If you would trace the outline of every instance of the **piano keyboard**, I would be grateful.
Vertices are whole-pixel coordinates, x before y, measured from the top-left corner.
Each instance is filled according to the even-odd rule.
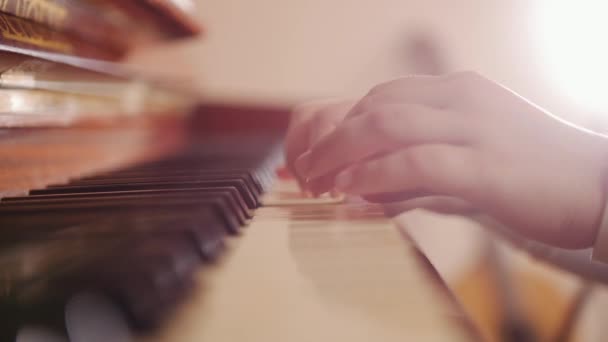
[[[225,236],[239,234],[261,203],[261,196],[270,186],[280,154],[278,138],[258,135],[232,137],[219,134],[198,139],[180,152],[161,160],[31,191],[27,197],[4,198],[0,203],[0,227],[11,227],[1,232],[2,247],[0,251],[2,316],[14,318],[2,323],[2,341],[15,339],[5,338],[24,325],[46,325],[60,334],[73,335],[62,320],[74,294],[91,291],[105,295],[125,313],[130,326],[139,332],[156,327],[194,286],[194,274],[201,264],[214,262],[225,249]]]
[[[389,342],[398,341],[478,341],[477,335],[443,286],[436,278],[415,244],[402,229],[385,217],[377,206],[357,203],[340,203],[325,199],[315,202],[307,199],[297,202],[294,197],[298,190],[293,182],[280,180],[263,200],[266,205],[258,210],[249,227],[237,238],[227,240],[229,253],[220,262],[196,273],[197,287],[189,301],[185,302],[159,331],[139,338],[138,342],[253,341],[257,342],[276,341],[302,342],[309,341]]]
[[[272,186],[274,171],[280,160],[279,135],[239,134],[203,134],[180,152],[158,160],[31,191],[28,196],[0,200],[0,227],[11,227],[0,232],[0,316],[0,340],[24,342],[51,341],[97,342],[282,341],[467,341],[472,336],[464,318],[421,256],[414,243],[374,205],[342,202],[334,199],[299,199],[296,185],[284,180]]]

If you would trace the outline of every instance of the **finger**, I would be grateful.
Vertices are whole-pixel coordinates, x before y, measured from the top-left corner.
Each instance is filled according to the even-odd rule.
[[[331,133],[343,119],[345,115],[352,106],[344,107],[336,106],[332,106],[319,112],[317,116],[310,122],[309,136],[307,150],[310,148],[324,137]]]
[[[386,214],[393,217],[412,210],[418,209],[422,209],[442,214],[453,215],[470,215],[478,212],[478,210],[468,202],[461,199],[445,196],[430,196],[428,197],[415,198],[402,202],[390,203],[386,203],[382,206]]]
[[[353,101],[342,101],[337,103],[319,102],[302,106],[294,110],[292,120],[285,139],[285,154],[288,169],[298,178],[298,174],[294,167],[294,163],[296,159],[310,148],[312,144],[335,128],[337,122],[341,121],[347,112],[352,107]]]
[[[388,105],[376,107],[376,111],[344,121],[338,128],[315,144],[308,153],[302,155],[295,163],[296,170],[309,179],[313,179],[363,160],[377,154],[412,145],[431,143],[464,143],[466,135],[466,128],[461,119],[454,114],[424,106],[414,105]]]
[[[292,166],[295,159],[301,154],[307,150],[309,135],[310,125],[305,121],[309,120],[312,113],[304,112],[294,112],[288,129],[285,138],[285,156],[288,167]]]
[[[309,125],[303,125],[290,131],[286,137],[285,142],[285,156],[286,164],[287,168],[291,173],[297,180],[300,185],[304,184],[303,183],[303,178],[299,175],[295,166],[295,160],[300,156],[302,152],[306,150],[305,148],[308,144],[309,132]]]
[[[310,132],[312,120],[327,103],[323,102],[313,102],[298,106],[292,110],[291,115],[290,124],[285,137],[285,148],[288,161],[296,158],[310,147],[309,142]]]
[[[466,200],[474,199],[480,185],[480,168],[475,157],[475,151],[469,147],[445,145],[424,145],[401,150],[376,159],[354,165],[340,173],[335,180],[336,189],[347,194],[360,195],[375,195],[385,193],[396,193],[401,192],[415,196],[440,195],[460,198]]]

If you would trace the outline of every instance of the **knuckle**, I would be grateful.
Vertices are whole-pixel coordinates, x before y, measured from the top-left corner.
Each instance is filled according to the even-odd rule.
[[[389,81],[391,82],[387,82],[381,83],[371,88],[367,95],[368,97],[380,94],[384,92],[389,88],[390,88],[394,81]]]
[[[352,114],[358,115],[369,112],[369,111],[373,110],[376,103],[377,103],[373,94],[372,96],[371,94],[364,97],[357,103],[355,107],[357,112]]]

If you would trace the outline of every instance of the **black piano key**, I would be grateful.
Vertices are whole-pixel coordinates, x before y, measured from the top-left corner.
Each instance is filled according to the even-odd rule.
[[[161,241],[157,240],[141,243],[117,255],[104,258],[93,264],[94,268],[90,269],[88,274],[86,269],[82,271],[83,277],[79,282],[88,287],[95,287],[116,292],[124,289],[121,284],[132,277],[148,279],[151,292],[141,294],[147,296],[158,297],[163,301],[170,301],[182,290],[191,287],[195,271],[200,262],[198,256],[194,253],[183,253],[172,248],[180,248],[175,242]]]
[[[184,166],[175,166],[163,168],[127,170],[115,173],[110,176],[101,175],[76,181],[71,183],[76,185],[84,183],[104,182],[113,178],[135,179],[141,177],[154,177],[160,181],[167,178],[171,179],[180,177],[189,178],[205,177],[209,178],[213,177],[217,178],[234,177],[243,179],[251,192],[259,196],[263,190],[259,176],[254,168],[234,167],[212,168],[205,168],[201,166],[193,165],[186,165]],[[53,187],[60,187],[63,185],[50,186]]]
[[[145,195],[170,193],[176,196],[180,194],[184,197],[195,197],[195,201],[200,194],[207,194],[207,197],[214,196],[220,197],[224,199],[234,211],[235,216],[241,225],[245,224],[247,219],[252,218],[252,213],[242,197],[240,192],[235,187],[229,186],[220,186],[225,183],[215,184],[211,183],[203,184],[197,183],[192,186],[185,186],[181,184],[170,184],[166,185],[146,184],[104,185],[58,188],[57,191],[52,191],[48,194],[40,193],[26,197],[10,198],[5,198],[3,202],[13,203],[20,202],[39,203],[43,201],[48,201],[66,199],[116,197],[124,196]],[[197,193],[192,196],[193,191]]]
[[[199,221],[181,221],[173,223],[176,230],[182,230],[186,232],[188,236],[195,246],[197,251],[204,260],[209,261],[215,261],[225,249],[225,241],[224,243],[225,232],[224,227],[219,222]]]
[[[119,196],[105,196],[68,199],[33,200],[27,201],[7,201],[0,205],[0,225],[15,224],[15,220],[24,224],[35,221],[45,230],[61,222],[64,226],[80,223],[84,220],[98,218],[134,215],[138,213],[142,215],[156,215],[160,213],[170,217],[175,212],[184,215],[195,215],[199,212],[205,213],[211,209],[221,217],[225,224],[227,231],[236,234],[241,226],[235,214],[236,204],[230,202],[231,197],[223,193],[211,193],[204,191],[175,192],[169,191],[164,191],[157,193],[143,194],[143,193]],[[28,233],[27,229],[21,229],[20,234]],[[31,230],[36,229],[30,224]]]
[[[172,190],[192,188],[234,187],[238,191],[241,198],[250,210],[255,209],[258,205],[258,199],[244,179],[240,178],[229,178],[225,175],[197,176],[157,177],[115,178],[81,182],[75,182],[67,185],[57,186],[45,189],[31,191],[29,195],[41,195],[64,194],[88,192],[115,191],[140,190]]]
[[[171,269],[176,276],[178,280],[186,284],[190,283],[192,277],[200,263],[200,258],[194,245],[182,234],[174,234],[169,237],[155,237],[139,243],[126,253],[129,258],[143,263],[150,262],[157,262],[165,264]]]
[[[176,161],[165,161],[161,164],[153,165],[143,165],[136,168],[119,171],[116,174],[130,175],[142,172],[161,172],[165,174],[170,174],[173,172],[205,172],[244,171],[256,175],[259,169],[264,166],[264,162],[262,162],[257,158],[251,161],[245,160],[235,160],[215,158],[186,158]]]

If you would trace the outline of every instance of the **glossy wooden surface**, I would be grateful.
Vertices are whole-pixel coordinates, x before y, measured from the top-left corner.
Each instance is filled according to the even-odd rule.
[[[353,204],[335,204],[325,199],[319,204],[309,201],[298,202],[292,201],[282,206],[276,197],[267,201],[273,205],[260,209],[243,235],[230,241],[228,255],[217,265],[200,271],[198,288],[158,335],[140,339],[147,342],[236,341],[469,341],[471,336],[461,323],[464,319],[421,259],[418,250],[378,208]],[[277,190],[285,195],[291,192],[282,183]]]
[[[98,123],[82,124],[68,127],[8,129],[0,129],[0,197],[24,194],[31,189],[44,187],[50,184],[62,183],[71,179],[94,173],[121,167],[167,153],[181,144],[184,137],[182,132],[184,123],[176,116],[162,116],[131,120],[125,119],[118,123]]]

